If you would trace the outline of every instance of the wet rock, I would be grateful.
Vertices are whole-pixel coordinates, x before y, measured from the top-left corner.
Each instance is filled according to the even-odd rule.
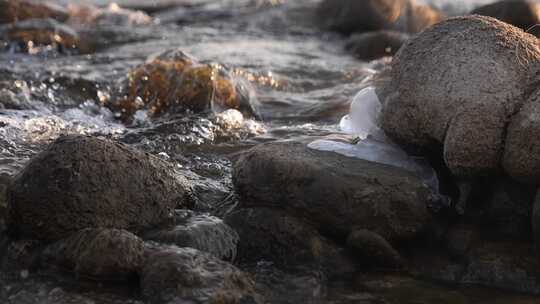
[[[532,27],[540,23],[540,6],[537,2],[528,0],[502,0],[504,1],[499,1],[479,7],[470,12],[471,14],[475,14],[493,17],[527,31]]]
[[[233,180],[237,192],[240,196],[243,207],[272,207],[283,210],[309,220],[321,231],[344,240],[355,229],[366,229],[377,233],[390,242],[414,238],[422,231],[430,220],[427,207],[431,191],[420,179],[409,172],[395,167],[344,156],[340,154],[309,149],[304,142],[280,142],[259,145],[243,154],[234,165]]]
[[[325,28],[348,34],[355,32],[371,31],[391,28],[407,4],[405,0],[370,0],[366,1],[346,0],[325,0],[320,5],[317,12],[317,17]]]
[[[540,184],[540,149],[537,135],[540,130],[540,90],[536,90],[528,99],[526,103],[512,119],[507,129],[506,139],[503,160],[503,166],[506,172],[513,178],[522,182],[534,184]]]
[[[8,215],[8,228],[13,235],[46,240],[55,240],[65,237],[71,233],[84,228],[115,228],[135,231],[157,225],[173,216],[173,210],[177,207],[190,207],[189,188],[186,180],[174,174],[171,168],[161,160],[148,154],[133,150],[124,145],[108,140],[85,136],[64,136],[55,141],[44,151],[32,159],[22,171],[17,175],[7,191]]]
[[[226,222],[238,232],[240,239],[238,246],[239,262],[249,262],[269,261],[280,267],[287,269],[307,268],[312,269],[320,269],[329,277],[349,275],[354,272],[356,268],[350,257],[338,246],[320,235],[317,230],[303,220],[290,215],[283,211],[266,208],[245,208],[234,211],[225,218]]]
[[[170,247],[150,249],[146,262],[140,274],[143,295],[148,299],[149,303],[176,303],[180,302],[193,303],[260,303],[259,296],[255,293],[253,281],[245,274],[234,266],[216,258],[209,254],[190,248],[180,248],[172,246]]]
[[[237,250],[238,238],[238,234],[230,227],[217,217],[206,215],[188,215],[188,217],[177,220],[175,226],[158,230],[145,234],[145,239],[156,241],[160,243],[172,244],[181,247],[189,247],[212,254],[217,257],[222,259],[231,261],[235,259]]]
[[[34,54],[41,52],[53,50],[64,53],[70,53],[74,52],[87,53],[91,51],[89,46],[79,38],[77,32],[68,26],[51,19],[32,19],[12,24],[0,26],[0,40],[18,51]]]
[[[476,245],[469,255],[469,262],[466,270],[461,279],[461,283],[466,284],[473,284],[510,291],[534,294],[540,294],[540,261],[529,244],[517,242],[481,242]]]
[[[377,59],[386,56],[393,56],[405,42],[409,37],[407,34],[394,31],[373,31],[354,35],[349,39],[346,45],[346,49],[359,59],[368,61]]]
[[[109,26],[113,25],[120,26],[127,26],[148,25],[153,22],[152,18],[142,11],[137,11],[121,8],[117,3],[112,3],[105,8],[100,8],[86,4],[79,5],[75,4],[69,4],[68,9],[70,17],[69,23],[76,24],[80,24],[97,26]]]
[[[143,264],[145,249],[143,241],[139,238],[126,230],[108,229],[84,229],[73,234],[67,238],[58,241],[48,246],[44,251],[41,257],[41,264],[46,267],[49,266],[59,267],[75,273],[81,276],[102,279],[126,279],[135,274]]]
[[[220,111],[228,109],[236,109],[247,115],[254,115],[255,111],[251,103],[249,89],[244,81],[235,77],[224,67],[218,64],[200,64],[180,50],[171,50],[163,53],[141,66],[134,69],[129,73],[125,90],[118,99],[107,105],[113,110],[119,113],[122,119],[128,120],[139,110],[148,110],[150,116],[156,116],[188,111],[201,112],[213,110]]]
[[[379,235],[368,230],[356,230],[351,233],[347,239],[347,246],[352,249],[360,260],[363,263],[370,266],[379,266],[395,268],[399,268],[402,264],[400,255],[386,240]]]
[[[69,16],[67,10],[61,6],[47,1],[23,0],[0,0],[0,23],[11,23],[28,19],[51,18],[61,21],[65,21]]]
[[[454,175],[467,176],[492,173],[500,168],[506,126],[511,116],[525,101],[523,97],[540,62],[540,44],[536,38],[514,27],[489,17],[470,16],[448,19],[426,30],[407,42],[393,59],[390,80],[383,84],[378,92],[383,102],[381,117],[382,127],[390,137],[407,147],[432,152],[444,149],[444,161]],[[492,79],[487,79],[484,75],[498,75]]]

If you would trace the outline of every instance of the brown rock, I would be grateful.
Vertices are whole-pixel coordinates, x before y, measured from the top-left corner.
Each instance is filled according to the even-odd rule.
[[[54,266],[62,268],[82,276],[100,279],[125,279],[137,273],[140,269],[144,260],[145,247],[143,241],[136,236],[125,230],[109,229],[84,229],[73,234],[67,238],[58,241],[48,246],[41,255],[41,264],[44,266]]]
[[[399,253],[383,238],[379,235],[368,230],[356,230],[351,233],[347,239],[347,244],[356,254],[363,264],[371,266],[378,266],[396,268],[402,267],[402,261]]]
[[[47,1],[25,0],[0,0],[0,23],[11,23],[28,19],[51,18],[61,21],[67,20],[69,16],[67,10],[61,6]]]
[[[492,173],[500,169],[503,150],[505,127],[511,115],[521,107],[530,82],[540,65],[540,44],[534,36],[525,33],[519,29],[489,17],[471,16],[448,19],[426,30],[407,42],[393,60],[390,78],[379,91],[383,106],[381,117],[382,127],[391,138],[408,147],[428,151],[438,151],[443,146],[445,160],[454,175],[463,176]],[[497,77],[485,77],[493,74]]]
[[[175,175],[163,161],[146,153],[133,150],[122,144],[107,140],[84,136],[66,136],[58,139],[45,150],[32,159],[22,171],[14,179],[7,191],[8,215],[8,228],[13,235],[46,240],[58,240],[83,228],[115,228],[136,231],[156,225],[172,217],[175,207],[189,207],[190,202],[187,198],[189,189],[185,180]]]
[[[149,303],[224,303],[233,304],[248,303],[259,303],[259,296],[255,293],[253,281],[245,274],[234,266],[223,261],[211,255],[189,248],[180,248],[172,246],[163,248],[151,249],[143,269],[140,274],[143,295],[148,299]]]
[[[237,109],[245,114],[254,115],[254,110],[250,105],[249,93],[244,85],[239,79],[235,79],[229,71],[221,65],[213,64],[200,64],[180,50],[170,50],[160,55],[141,66],[136,68],[129,73],[125,92],[121,93],[119,98],[108,105],[113,110],[119,112],[124,120],[128,120],[137,110],[147,109],[152,117],[165,114],[190,110],[196,112],[208,111],[212,109]]]
[[[271,207],[287,211],[302,218],[306,218],[320,230],[344,240],[354,229],[366,229],[377,233],[390,242],[412,238],[422,231],[430,219],[427,209],[431,191],[420,179],[409,172],[395,167],[344,156],[340,154],[309,149],[304,142],[279,142],[259,145],[243,154],[234,165],[233,180],[237,192],[240,196],[244,207]]]
[[[476,8],[470,13],[493,17],[502,21],[513,25],[527,31],[532,27],[540,23],[540,6],[536,1],[526,0],[503,0]]]
[[[406,4],[405,0],[368,0],[364,1],[350,0],[325,0],[320,5],[318,9],[317,16],[325,28],[348,34],[354,32],[358,32],[387,29],[390,29],[398,18]]]

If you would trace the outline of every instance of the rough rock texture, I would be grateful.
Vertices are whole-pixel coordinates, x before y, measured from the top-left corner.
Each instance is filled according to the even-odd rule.
[[[211,255],[189,248],[180,248],[173,246],[169,247],[149,249],[149,253],[144,267],[140,274],[143,295],[152,303],[214,303],[218,304],[223,303],[231,304],[240,303],[259,303],[258,296],[254,290],[254,284],[248,276],[234,266],[218,259]]]
[[[309,269],[322,269],[325,274],[331,277],[336,276],[342,277],[355,271],[355,266],[351,259],[343,250],[329,240],[323,237],[309,224],[282,211],[266,208],[247,208],[234,211],[225,218],[226,222],[237,231],[240,237],[238,248],[240,262],[249,262],[270,261],[277,266],[292,269],[307,267]]]
[[[45,18],[52,18],[61,21],[65,21],[69,16],[67,10],[61,6],[47,1],[25,0],[0,0],[0,23],[11,23],[28,19]]]
[[[443,147],[445,163],[455,175],[463,176],[492,173],[500,168],[505,137],[505,127],[511,116],[524,104],[530,81],[540,65],[540,44],[534,36],[525,33],[519,29],[489,17],[470,16],[448,19],[426,30],[407,42],[394,58],[389,78],[378,91],[383,102],[381,119],[382,127],[391,138],[406,146],[425,150],[436,151]]]
[[[400,15],[402,10],[406,6],[406,1],[400,0],[368,0],[364,1],[350,0],[325,0],[320,5],[318,9],[317,16],[320,20],[323,26],[326,28],[344,33],[348,33],[375,30],[386,29],[390,28]]]
[[[220,64],[201,64],[180,50],[169,50],[150,60],[146,63],[130,71],[125,86],[125,91],[121,92],[117,98],[107,105],[113,110],[119,112],[124,120],[128,120],[137,110],[148,109],[150,115],[156,116],[189,110],[196,112],[201,112],[213,109],[219,110],[236,109],[247,115],[255,115],[255,110],[252,106],[250,92],[247,82],[235,77],[230,71]]]
[[[470,13],[493,17],[522,29],[526,31],[535,25],[540,23],[540,6],[536,1],[526,0],[503,0],[476,8]]]
[[[189,191],[186,180],[174,175],[170,168],[162,161],[148,154],[133,150],[124,145],[108,140],[84,136],[64,136],[55,141],[44,151],[33,158],[21,172],[17,175],[7,191],[8,215],[8,228],[13,235],[46,240],[57,240],[83,228],[116,228],[134,231],[159,224],[172,216],[175,207],[189,207]]]
[[[536,90],[528,99],[526,103],[513,118],[507,129],[506,142],[504,153],[503,165],[506,172],[515,179],[523,182],[535,184],[540,184],[540,140],[538,137],[540,130],[540,90]]]
[[[383,238],[379,235],[368,230],[364,230],[357,230],[351,233],[347,239],[347,245],[354,251],[361,262],[367,265],[374,266],[392,267],[393,268],[400,267],[402,264],[401,258],[398,252]]]
[[[375,31],[353,35],[347,42],[346,49],[359,59],[368,61],[377,59],[386,56],[393,56],[406,41],[409,37],[407,34],[394,31]]]
[[[322,232],[344,239],[355,229],[367,229],[377,233],[390,242],[413,238],[422,230],[430,219],[426,205],[430,196],[430,190],[419,178],[404,170],[393,167],[344,156],[331,152],[325,152],[309,149],[304,142],[282,142],[259,145],[243,154],[234,165],[233,180],[237,192],[244,207],[262,206],[278,208],[308,219]]]
[[[54,266],[63,268],[82,276],[103,279],[121,279],[128,278],[139,270],[143,263],[144,259],[145,249],[144,242],[139,238],[126,230],[108,229],[84,229],[73,234],[67,238],[58,241],[48,246],[42,254],[41,259],[42,266]]]
[[[156,241],[162,243],[175,245],[179,247],[189,247],[212,254],[217,257],[222,259],[231,261],[235,259],[237,251],[237,246],[239,238],[237,233],[220,219],[214,216],[202,215],[194,215],[184,219],[177,221],[173,227],[156,230],[145,234],[145,239]]]

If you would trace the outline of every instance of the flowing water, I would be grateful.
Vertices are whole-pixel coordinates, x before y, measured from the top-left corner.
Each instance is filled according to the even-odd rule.
[[[372,62],[360,62],[344,51],[345,38],[319,29],[313,15],[318,0],[183,0],[181,8],[157,13],[160,23],[143,26],[109,26],[105,29],[122,42],[92,54],[67,56],[50,50],[40,50],[34,55],[22,54],[8,50],[0,53],[0,181],[12,176],[50,141],[65,133],[91,134],[115,138],[137,148],[151,152],[175,164],[195,181],[200,190],[201,208],[211,210],[226,201],[231,188],[231,155],[261,142],[338,133],[340,119],[348,112],[351,100],[359,90],[369,85],[374,75],[389,63],[388,58]],[[148,57],[172,48],[180,48],[199,60],[218,62],[233,69],[236,74],[252,83],[261,119],[244,121],[234,115],[208,115],[186,114],[151,120],[140,112],[129,126],[116,120],[116,114],[99,105],[107,99],[130,69],[144,62]],[[317,276],[282,273],[262,263],[248,268],[260,278],[262,287],[272,290],[275,298],[285,303],[493,303],[490,290],[457,290],[449,286],[438,286],[405,279],[388,279],[372,280],[371,285],[342,282],[321,283]],[[24,280],[20,278],[4,278],[0,275],[0,302],[27,303],[45,303],[55,296],[78,303],[130,303],[139,297],[128,292],[111,294],[105,286],[87,288],[92,292],[70,289],[68,283],[37,277]],[[433,0],[432,3],[452,14],[459,14],[487,0]],[[501,303],[535,303],[533,298],[500,294]],[[134,7],[151,7],[154,2],[163,3],[168,1],[122,0],[118,4]],[[65,2],[84,2],[102,5],[108,2],[103,0]],[[384,288],[393,283],[397,288]]]

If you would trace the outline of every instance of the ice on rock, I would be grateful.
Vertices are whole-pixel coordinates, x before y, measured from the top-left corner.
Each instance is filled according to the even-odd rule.
[[[429,186],[434,192],[438,193],[439,189],[439,185],[436,173],[432,167],[424,159],[410,156],[399,147],[393,144],[388,143],[371,138],[367,138],[355,143],[326,139],[322,139],[316,140],[308,144],[309,148],[317,150],[337,153],[349,157],[356,158],[401,168],[414,173],[423,180],[425,184]]]
[[[378,121],[381,108],[381,104],[377,95],[374,87],[367,87],[363,89],[354,97],[350,107],[350,113],[342,118],[340,122],[340,127],[343,132],[356,135],[361,139],[366,139],[370,135],[380,139],[383,134],[382,130],[378,126]]]

